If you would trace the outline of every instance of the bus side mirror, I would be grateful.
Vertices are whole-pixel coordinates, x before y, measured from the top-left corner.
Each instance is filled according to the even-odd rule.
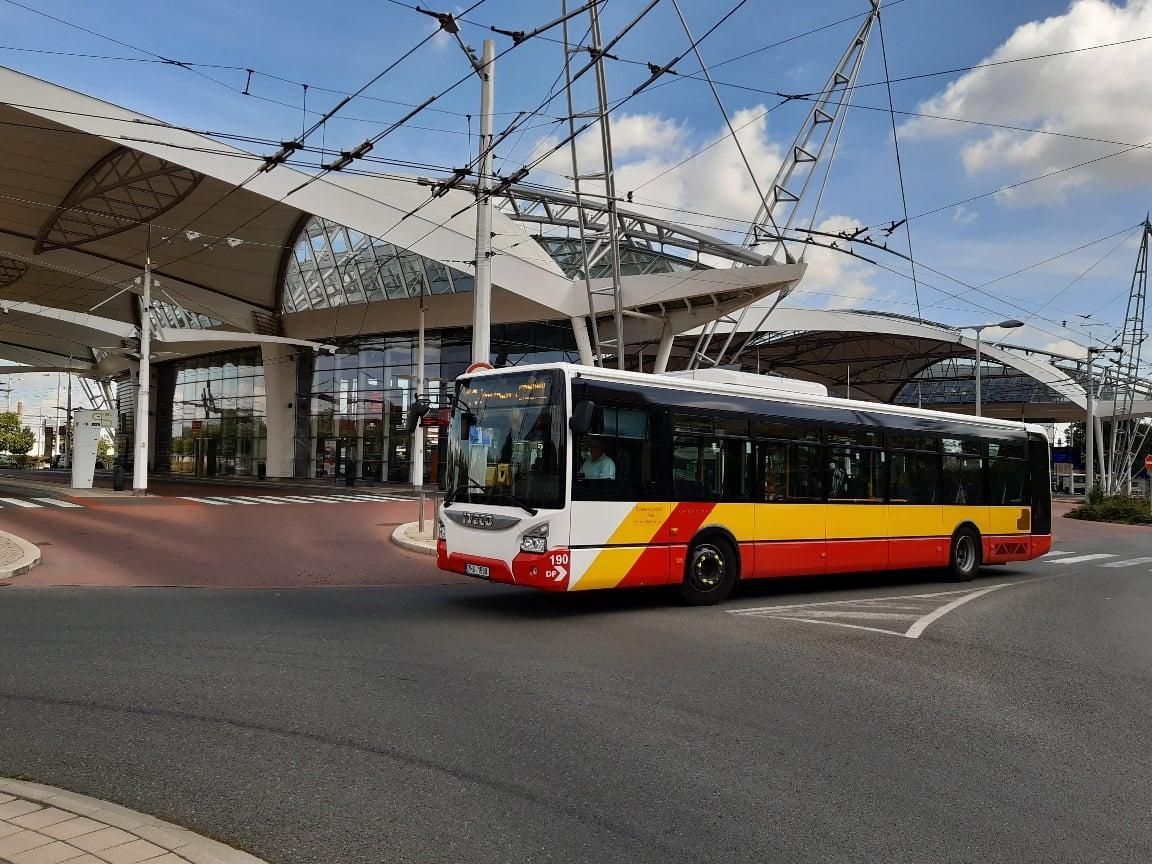
[[[575,435],[584,435],[590,430],[595,407],[594,403],[589,400],[580,400],[575,405],[569,423],[570,428]]]
[[[469,441],[472,428],[474,428],[477,422],[477,417],[472,411],[464,411],[461,415],[459,424],[460,440],[465,442]]]
[[[407,432],[410,434],[414,433],[422,418],[427,414],[430,409],[429,403],[423,400],[416,400],[409,409],[406,426]]]

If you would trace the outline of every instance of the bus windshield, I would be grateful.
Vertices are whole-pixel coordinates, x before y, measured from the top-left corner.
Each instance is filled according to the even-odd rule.
[[[564,421],[563,378],[558,369],[460,380],[457,385],[457,398],[451,421],[447,473],[447,493],[449,501],[559,509],[564,505],[565,427]]]

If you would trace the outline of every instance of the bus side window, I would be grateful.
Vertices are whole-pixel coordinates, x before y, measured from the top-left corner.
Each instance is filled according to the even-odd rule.
[[[824,499],[824,477],[823,448],[813,444],[768,441],[759,443],[760,479],[762,486],[760,500],[771,502],[818,502]]]
[[[577,500],[650,500],[654,494],[652,424],[648,408],[596,405],[588,434],[578,436],[574,450],[574,476],[573,497]]]
[[[984,483],[983,458],[945,454],[943,475],[944,481],[942,503],[958,505],[980,505],[986,503],[984,499]]]

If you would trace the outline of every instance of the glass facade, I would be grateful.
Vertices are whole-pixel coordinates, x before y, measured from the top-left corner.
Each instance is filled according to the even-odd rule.
[[[435,294],[470,292],[475,287],[472,276],[410,251],[318,217],[310,217],[303,225],[284,264],[282,311],[286,313],[392,299],[404,299],[419,296],[423,287],[424,293]]]
[[[156,471],[197,476],[257,476],[267,456],[265,389],[260,349],[246,349],[173,362],[157,367]]]
[[[414,333],[346,340],[336,355],[300,355],[297,368],[295,448],[295,476],[302,477],[344,479],[351,470],[358,479],[387,482],[409,482],[411,437],[405,429],[407,412],[416,394],[417,339]],[[444,483],[448,394],[455,378],[464,372],[471,361],[471,333],[463,329],[431,332],[425,339],[425,397],[435,409],[425,419],[425,483]],[[495,367],[554,361],[578,362],[571,327],[566,322],[492,326],[492,362]]]
[[[622,243],[620,247],[620,263],[622,275],[663,274],[709,268],[701,263],[668,254],[661,251]],[[536,240],[562,268],[566,276],[573,278],[582,277],[584,256],[579,240],[567,237],[536,236]],[[590,278],[605,278],[612,275],[612,261],[610,255],[604,255],[591,269]]]

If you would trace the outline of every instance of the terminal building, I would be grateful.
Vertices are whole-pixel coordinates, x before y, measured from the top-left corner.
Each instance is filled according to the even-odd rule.
[[[417,324],[425,309],[424,396],[437,405],[470,362],[475,218],[473,193],[451,188],[437,198],[420,178],[344,171],[321,177],[266,158],[15,71],[0,68],[0,321],[0,356],[31,373],[66,371],[82,378],[97,407],[116,408],[120,454],[131,460],[142,314],[152,330],[148,459],[155,474],[409,481],[412,445],[404,420],[417,391]],[[498,366],[557,360],[591,363],[590,313],[598,318],[601,343],[615,339],[609,297],[592,289],[610,279],[602,213],[567,196],[513,186],[501,196],[493,222],[491,364]],[[786,300],[760,325],[740,336],[749,343],[737,362],[746,370],[819,381],[835,395],[972,412],[973,342],[952,328],[873,312],[832,312],[790,307]],[[804,264],[780,263],[701,231],[621,210],[619,246],[625,356],[630,368],[651,371],[682,368],[693,354],[701,328],[755,304],[766,305],[801,283]],[[1083,361],[999,346],[983,351],[986,414],[1059,423],[1084,416]],[[426,435],[425,479],[438,480],[442,443],[433,424]],[[143,310],[139,298],[146,261],[153,279],[151,308]],[[574,231],[582,220],[596,248],[586,259]]]

